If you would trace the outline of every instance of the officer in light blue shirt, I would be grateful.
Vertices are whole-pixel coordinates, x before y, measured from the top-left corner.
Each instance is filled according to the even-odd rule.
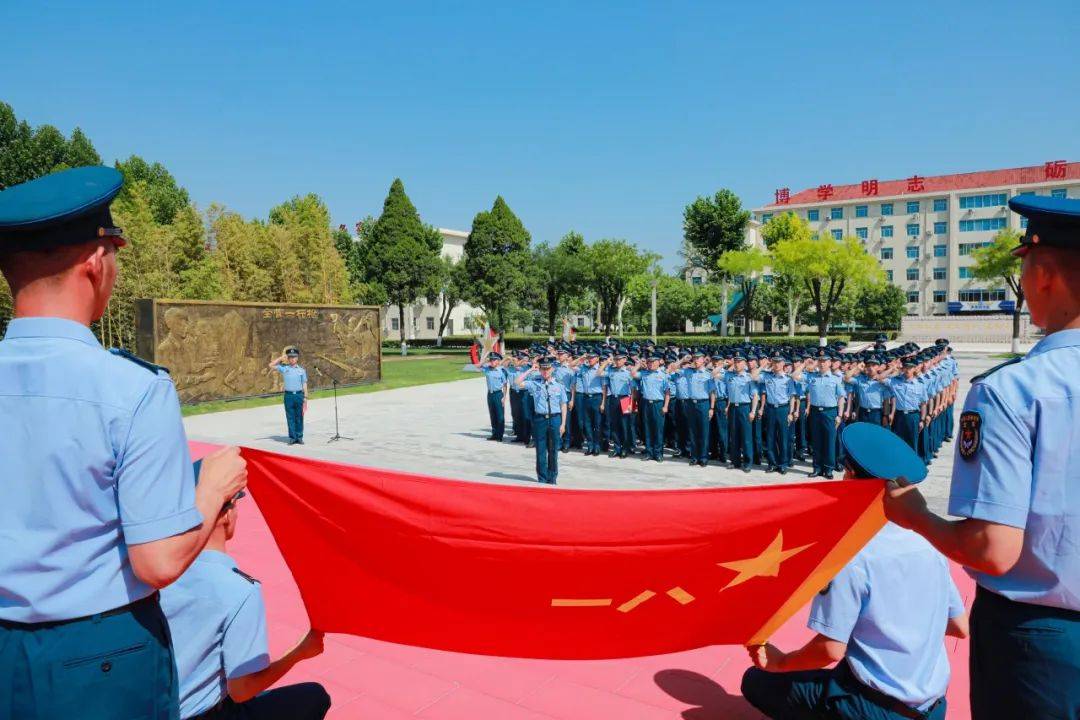
[[[711,368],[706,367],[706,354],[699,350],[693,353],[692,360],[693,366],[682,371],[686,378],[688,398],[690,449],[689,464],[704,467],[708,466],[708,448],[709,428],[715,408],[715,395],[713,389],[713,380]]]
[[[727,401],[727,386],[723,378],[726,371],[724,358],[720,353],[714,353],[711,358],[712,364],[712,391],[716,398],[712,420],[710,424],[710,457],[717,460],[722,464],[726,462],[729,452]]]
[[[584,411],[585,455],[598,456],[601,449],[602,435],[601,418],[604,412],[605,392],[607,379],[599,365],[599,356],[597,352],[591,351],[586,354],[585,364],[580,367],[578,372],[582,385],[583,401],[581,405]]]
[[[884,422],[883,413],[885,402],[891,395],[888,382],[883,376],[881,358],[873,356],[865,363],[865,369],[853,378],[858,398],[858,420],[880,425]]]
[[[757,410],[759,402],[758,382],[754,381],[747,369],[747,358],[739,351],[734,354],[734,370],[725,375],[728,402],[729,430],[732,467],[740,468],[745,472],[749,472],[753,453],[750,415]]]
[[[807,390],[807,400],[810,406],[810,412],[808,420],[811,442],[813,449],[813,467],[809,477],[821,477],[830,479],[836,466],[836,435],[840,420],[839,415],[843,412],[845,393],[843,378],[832,371],[832,358],[827,355],[818,357],[818,370],[808,372],[796,371],[794,375],[797,379],[805,379]]]
[[[560,349],[556,354],[557,359],[553,370],[553,374],[556,380],[563,384],[567,398],[568,414],[573,412],[574,400],[575,372],[568,364],[570,360],[570,353],[564,349]],[[561,452],[565,453],[569,452],[571,443],[571,423],[568,422],[561,439]]]
[[[623,400],[632,397],[634,389],[633,378],[625,364],[626,358],[626,351],[621,349],[615,352],[613,366],[602,366],[601,371],[606,378],[606,408],[613,446],[608,457],[627,458],[631,436],[630,421],[631,415],[623,412]]]
[[[789,423],[793,421],[796,407],[795,382],[784,369],[785,357],[776,351],[770,358],[770,369],[758,371],[764,397],[764,447],[767,464],[767,472],[778,472],[784,475],[791,464],[789,430]]]
[[[946,635],[965,638],[969,630],[965,610],[945,558],[920,536],[891,523],[886,525],[832,580],[812,601],[808,627],[817,633],[804,647],[786,654],[771,644],[749,648],[754,667],[745,672],[742,685],[744,697],[770,718],[922,718],[940,720],[946,717],[946,692],[951,672],[943,641]],[[844,430],[849,479],[891,478],[905,472],[920,481],[927,474],[920,457],[882,426],[857,422]]]
[[[1046,336],[1022,359],[1010,361],[974,379],[959,420],[948,513],[963,520],[950,520],[931,513],[917,488],[890,485],[884,506],[888,518],[923,535],[946,555],[965,566],[979,585],[973,607],[970,674],[972,718],[1080,718],[1080,491],[1080,396],[1077,392],[1080,364],[1080,200],[1033,196],[1012,197],[1009,207],[1028,219],[1027,231],[1015,253],[1023,257],[1020,278],[1033,324],[1043,328]]]
[[[670,395],[670,382],[668,374],[660,368],[661,357],[650,353],[645,356],[646,369],[635,373],[640,389],[644,418],[645,442],[645,459],[663,463],[664,431],[664,421],[669,409]]]
[[[126,244],[110,213],[109,204],[121,188],[122,176],[112,168],[84,167],[47,176],[0,192],[0,269],[12,290],[15,314],[0,345],[0,415],[5,421],[0,437],[0,635],[0,718],[146,718],[175,720],[179,709],[172,649],[156,590],[175,580],[203,548],[222,505],[246,485],[245,465],[235,448],[220,451],[205,459],[203,484],[196,490],[175,388],[165,370],[122,351],[106,352],[88,327],[103,315],[117,275],[116,253]]]
[[[926,387],[915,375],[917,364],[913,357],[904,358],[902,365],[904,373],[902,377],[892,377],[888,383],[891,396],[888,423],[894,432],[914,449],[919,450],[918,441],[919,433],[925,420],[927,397]]]
[[[509,376],[502,364],[503,359],[501,354],[497,352],[491,352],[488,356],[488,364],[481,369],[485,377],[486,385],[486,399],[492,431],[489,441],[501,442],[504,438],[505,426],[505,404],[509,386]]]
[[[546,357],[537,361],[535,370],[529,374],[519,376],[516,382],[528,391],[533,404],[533,414],[532,429],[536,453],[536,464],[538,481],[543,484],[556,484],[558,473],[558,457],[562,434],[565,429],[567,406],[566,388],[553,377],[554,358]]]
[[[675,388],[672,396],[674,411],[670,419],[675,425],[676,449],[673,454],[674,458],[684,457],[691,458],[690,442],[691,432],[690,427],[691,419],[689,377],[686,372],[688,364],[692,363],[692,356],[687,352],[677,359],[675,367],[669,366]]]
[[[284,386],[283,398],[290,444],[303,444],[303,423],[307,407],[308,379],[306,370],[298,364],[300,354],[299,349],[294,346],[289,346],[282,355],[271,362],[269,367],[282,375]]]
[[[291,650],[277,660],[270,662],[265,606],[259,582],[240,570],[225,549],[236,531],[238,497],[219,515],[207,546],[180,578],[161,592],[161,601],[175,645],[176,665],[180,682],[180,717],[184,720],[322,720],[330,708],[330,697],[320,684],[312,682],[267,689],[300,661],[320,655],[323,649],[323,633],[312,630]]]

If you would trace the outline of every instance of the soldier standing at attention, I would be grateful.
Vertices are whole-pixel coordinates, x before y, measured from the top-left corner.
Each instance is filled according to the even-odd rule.
[[[667,373],[660,369],[660,357],[650,353],[645,357],[646,369],[639,371],[631,371],[639,383],[643,406],[645,445],[645,459],[663,463],[664,433],[664,424],[670,402],[669,379]]]
[[[734,357],[735,371],[727,373],[725,380],[727,384],[727,406],[730,423],[729,435],[731,451],[732,468],[741,468],[744,472],[749,473],[753,450],[752,445],[752,429],[750,419],[757,407],[759,397],[757,385],[747,370],[747,359],[738,351]]]
[[[888,424],[896,434],[918,452],[919,448],[919,433],[925,419],[927,406],[926,388],[915,375],[917,364],[914,358],[909,357],[902,360],[903,376],[891,378],[889,384],[890,396],[890,409]]]
[[[553,374],[556,380],[563,384],[567,397],[567,408],[568,414],[573,412],[575,398],[574,394],[575,374],[573,369],[569,364],[571,360],[569,351],[561,348],[556,354],[556,361],[554,365]],[[560,443],[560,451],[568,454],[571,444],[572,422],[567,422]]]
[[[626,458],[631,435],[629,427],[630,414],[623,410],[624,399],[633,397],[633,378],[625,365],[626,357],[625,350],[620,349],[614,355],[615,363],[614,367],[601,366],[601,371],[606,379],[606,400],[607,414],[611,435],[612,447],[608,457]]]
[[[836,464],[835,453],[836,434],[840,421],[840,415],[843,411],[845,394],[842,377],[835,374],[831,368],[831,359],[826,354],[818,357],[818,370],[813,372],[796,371],[795,379],[805,376],[807,387],[807,396],[810,407],[809,421],[813,450],[813,469],[809,477],[820,477],[831,479]]]
[[[296,347],[288,347],[282,355],[272,361],[268,367],[272,370],[276,370],[283,376],[284,386],[284,405],[289,436],[289,444],[303,444],[303,423],[307,408],[308,380],[306,370],[298,364],[300,352]]]
[[[714,353],[711,358],[713,365],[711,372],[712,376],[712,391],[716,399],[710,426],[710,457],[718,461],[722,464],[727,461],[728,447],[727,387],[724,378],[726,371],[724,358],[720,353]]]
[[[197,489],[175,389],[166,371],[122,351],[105,352],[89,327],[103,316],[117,277],[117,251],[127,243],[111,218],[109,204],[121,188],[122,176],[113,168],[85,167],[54,174],[0,191],[0,268],[12,291],[15,315],[0,346],[0,413],[6,428],[0,436],[0,499],[0,718],[44,720],[137,718],[175,720],[178,716],[178,687],[173,650],[157,591],[178,579],[205,546],[223,506],[246,485],[246,467],[236,448],[223,449],[205,458]]]
[[[867,422],[877,425],[884,425],[883,409],[886,401],[891,395],[888,384],[883,377],[881,359],[875,355],[864,363],[860,363],[859,372],[852,378],[858,397],[858,421]]]
[[[533,405],[533,422],[532,429],[536,452],[536,466],[538,481],[543,484],[556,484],[558,473],[558,457],[562,434],[565,430],[567,407],[564,385],[553,378],[554,359],[547,357],[536,361],[536,370],[518,377],[516,383],[528,391]]]
[[[504,436],[505,426],[505,403],[509,385],[509,377],[507,371],[501,364],[503,358],[499,352],[491,352],[488,357],[488,364],[482,368],[486,383],[486,392],[487,404],[492,433],[488,440],[501,442]]]
[[[583,397],[579,398],[579,406],[584,414],[585,456],[599,456],[602,440],[602,428],[601,419],[605,410],[605,392],[606,380],[599,366],[599,354],[595,351],[589,351],[586,355],[584,364],[578,370],[582,385],[582,393]]]
[[[708,466],[709,446],[708,448],[709,429],[715,410],[716,395],[714,390],[711,370],[706,367],[706,354],[700,350],[693,353],[693,368],[686,368],[689,395],[690,425],[690,452],[689,465]]]
[[[978,584],[972,614],[970,661],[971,712],[974,720],[1005,718],[1080,718],[1080,463],[1076,462],[1080,441],[1080,282],[1080,200],[1032,195],[1010,198],[1008,207],[1028,219],[1027,231],[1015,253],[1023,257],[1020,281],[1034,325],[1044,328],[1045,336],[1024,358],[1014,359],[973,379],[960,419],[948,511],[957,521],[931,513],[918,489],[904,482],[890,483],[884,503],[889,519],[924,536],[944,555],[965,566]]]
[[[772,355],[770,369],[759,371],[760,381],[764,391],[764,447],[768,473],[775,472],[785,475],[791,463],[788,429],[794,418],[797,405],[794,380],[785,372],[783,355],[777,352]]]

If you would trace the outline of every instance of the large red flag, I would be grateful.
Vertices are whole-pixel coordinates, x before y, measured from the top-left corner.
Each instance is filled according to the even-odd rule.
[[[313,628],[433,648],[491,655],[563,659],[613,658],[674,652],[708,645],[761,643],[823,587],[883,524],[880,481],[839,481],[756,487],[631,491],[585,490],[500,485],[454,480],[312,460],[245,448],[250,488],[300,588]]]

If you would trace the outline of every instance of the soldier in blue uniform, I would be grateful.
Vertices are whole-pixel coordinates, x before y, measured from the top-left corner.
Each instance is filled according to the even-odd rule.
[[[811,449],[808,430],[809,405],[806,400],[807,388],[805,380],[801,375],[799,379],[795,379],[796,371],[800,371],[810,359],[808,354],[804,353],[798,356],[798,361],[794,364],[792,373],[797,397],[797,415],[794,425],[795,440],[794,445],[794,458],[801,461],[805,460]]]
[[[706,354],[700,350],[693,353],[692,360],[693,366],[682,371],[687,374],[690,450],[689,465],[708,466],[708,448],[709,428],[715,409],[715,395],[711,370],[706,367]]]
[[[739,468],[748,473],[752,459],[752,429],[750,417],[757,409],[759,400],[758,383],[754,381],[747,369],[747,361],[740,351],[734,355],[735,370],[726,374],[727,393],[728,401],[727,408],[730,421],[729,432],[732,468]]]
[[[608,457],[626,458],[631,437],[629,413],[623,410],[624,401],[631,398],[634,390],[632,376],[625,364],[626,358],[625,350],[620,349],[614,353],[614,366],[601,365],[601,372],[606,379],[606,413],[611,434],[612,448]]]
[[[0,717],[24,720],[140,718],[174,720],[178,717],[178,688],[173,652],[156,590],[173,583],[203,549],[222,506],[246,485],[246,466],[234,447],[206,457],[197,490],[175,390],[167,371],[124,352],[109,353],[100,346],[89,326],[103,316],[117,276],[116,253],[126,242],[110,216],[109,204],[121,188],[122,175],[110,167],[84,167],[50,175],[0,192],[0,268],[12,291],[15,315],[0,346],[0,415],[6,424],[0,436],[0,537],[4,538],[0,561]]]
[[[300,353],[298,348],[291,346],[285,349],[284,353],[269,364],[269,369],[279,372],[283,376],[284,389],[283,396],[289,439],[289,444],[303,444],[303,423],[307,408],[308,390],[308,380],[306,370],[298,364]]]
[[[718,461],[722,464],[727,462],[729,441],[728,436],[727,389],[724,377],[726,370],[724,358],[720,353],[714,353],[711,358],[713,364],[712,373],[713,393],[716,399],[710,430],[710,457]]]
[[[767,472],[778,472],[785,475],[791,463],[790,451],[791,447],[788,429],[795,416],[796,408],[795,384],[791,376],[785,371],[784,358],[778,351],[771,356],[770,368],[759,371],[759,375],[764,397],[764,450],[767,463]]]
[[[842,378],[833,372],[831,366],[831,358],[827,356],[818,356],[817,370],[808,372],[796,371],[794,378],[799,379],[805,378],[807,389],[807,400],[810,406],[809,422],[813,449],[813,468],[809,477],[819,476],[830,480],[836,465],[835,454],[835,436],[845,404],[845,392]]]
[[[946,691],[951,673],[944,645],[945,636],[964,638],[968,633],[968,622],[958,590],[952,581],[946,560],[923,537],[888,523],[812,601],[808,627],[817,634],[801,648],[786,653],[771,644],[748,647],[753,666],[742,677],[743,697],[771,719],[812,718],[845,720],[853,718],[943,720],[946,716]],[[882,427],[857,422],[844,432],[849,478],[893,478],[905,472],[920,480],[926,475],[925,467],[914,453]]]
[[[509,385],[509,379],[507,371],[502,365],[503,358],[499,352],[491,352],[488,357],[488,364],[481,369],[485,377],[486,385],[486,399],[491,427],[491,434],[487,440],[500,442],[503,440],[505,427],[504,412]]]
[[[579,368],[578,373],[581,380],[583,397],[579,399],[579,406],[584,410],[585,455],[598,456],[601,450],[602,438],[602,430],[601,419],[605,410],[605,394],[606,380],[599,367],[599,356],[596,351],[590,351],[586,354],[585,363]]]
[[[670,402],[670,382],[667,374],[660,366],[661,357],[650,354],[645,357],[646,369],[634,373],[638,383],[641,395],[642,412],[644,416],[645,459],[663,462],[664,432],[664,425]]]
[[[858,397],[858,421],[881,425],[885,423],[883,412],[885,401],[892,395],[884,375],[881,360],[878,356],[874,355],[864,364],[860,372],[853,377],[854,387]]]
[[[927,405],[926,387],[916,377],[917,362],[909,356],[902,361],[904,376],[891,378],[889,384],[890,396],[888,424],[897,435],[917,451],[919,450],[918,437],[925,420]]]
[[[533,405],[532,429],[536,452],[536,465],[538,481],[543,484],[556,484],[558,473],[558,458],[562,434],[565,430],[567,410],[567,399],[564,385],[553,378],[554,358],[546,357],[536,361],[536,368],[530,373],[519,376],[516,383],[528,391]]]
[[[1011,198],[1008,206],[1029,221],[1017,253],[1023,257],[1020,282],[1034,324],[1044,329],[1046,335],[1024,358],[1010,361],[974,379],[960,417],[948,511],[958,521],[934,515],[917,489],[903,482],[891,483],[884,502],[889,519],[922,535],[942,553],[966,567],[978,585],[973,607],[970,658],[971,710],[974,720],[997,718],[1080,718],[1080,469],[1080,400],[1076,391],[1080,365],[1080,200],[1031,195]]]
[[[573,412],[574,402],[574,396],[575,374],[573,369],[570,365],[570,352],[565,349],[560,349],[556,354],[556,360],[553,371],[553,375],[557,381],[563,384],[567,397],[567,409],[568,415]],[[564,453],[568,453],[571,446],[571,422],[568,422],[562,436],[560,450]]]
[[[330,698],[323,686],[314,681],[268,689],[300,661],[318,656],[323,650],[323,633],[311,629],[295,647],[276,660],[270,661],[265,606],[259,582],[241,571],[226,551],[226,544],[236,532],[238,496],[218,517],[207,545],[184,574],[161,592],[161,602],[175,645],[176,662],[180,683],[180,718],[202,720],[323,720],[330,707]]]
[[[764,388],[760,379],[757,374],[761,367],[764,358],[752,350],[748,354],[748,370],[755,379],[760,400],[755,410],[750,416],[752,431],[753,464],[761,466],[763,459],[763,426],[764,404]]]

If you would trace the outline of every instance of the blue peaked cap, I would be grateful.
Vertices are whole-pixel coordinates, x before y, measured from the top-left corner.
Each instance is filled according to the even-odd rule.
[[[910,446],[895,434],[879,425],[865,422],[856,422],[846,427],[841,434],[841,440],[847,454],[847,463],[857,478],[871,479],[876,478],[892,480],[902,476],[911,483],[919,483],[927,477],[926,465]]]
[[[45,249],[62,245],[83,243],[106,235],[118,235],[108,206],[120,191],[123,181],[123,175],[114,168],[95,166],[76,168],[44,176],[0,191],[0,249]]]

